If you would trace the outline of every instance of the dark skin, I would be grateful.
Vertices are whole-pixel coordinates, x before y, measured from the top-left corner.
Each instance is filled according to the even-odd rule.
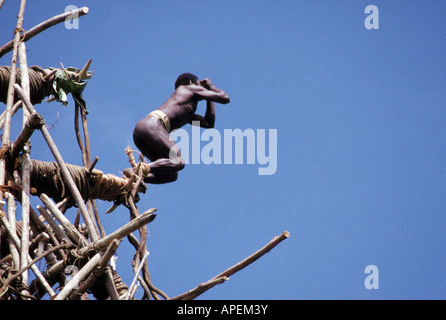
[[[183,85],[178,87],[175,91],[158,109],[166,114],[170,120],[171,124],[171,130],[178,129],[186,124],[198,121],[200,127],[207,128],[213,128],[215,123],[215,110],[214,103],[226,104],[230,102],[229,96],[222,90],[218,88],[212,83],[210,79],[205,79],[195,83],[191,81],[189,85]],[[185,162],[178,148],[175,144],[159,119],[154,116],[149,116],[139,121],[136,125],[133,133],[133,137],[135,144],[145,157],[152,161],[149,163],[150,173],[143,179],[146,183],[159,184],[171,182],[177,180],[178,172],[184,168]],[[198,102],[204,100],[208,103],[204,117],[196,113]],[[171,154],[176,155],[175,161],[171,161]]]

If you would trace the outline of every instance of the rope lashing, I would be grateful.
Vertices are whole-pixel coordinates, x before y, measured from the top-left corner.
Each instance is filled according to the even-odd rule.
[[[128,189],[129,178],[119,177],[112,174],[103,174],[100,170],[94,169],[90,172],[87,168],[75,165],[67,164],[67,168],[84,200],[97,199],[108,201],[114,201],[120,196],[125,194]],[[39,195],[44,193],[50,197],[56,202],[61,202],[66,196],[70,198],[68,205],[72,206],[75,204],[68,186],[64,180],[57,162],[45,162],[32,159],[31,162],[30,185],[34,194]]]
[[[31,100],[31,104],[37,104],[41,102],[44,98],[50,95],[52,91],[51,82],[45,79],[46,73],[41,67],[37,66],[31,66],[28,70],[29,76],[29,80]],[[11,76],[11,67],[7,66],[0,66],[0,102],[6,103],[10,76]],[[20,70],[16,70],[16,83],[19,84],[21,83],[21,75]],[[15,93],[14,101],[18,101],[18,97]]]

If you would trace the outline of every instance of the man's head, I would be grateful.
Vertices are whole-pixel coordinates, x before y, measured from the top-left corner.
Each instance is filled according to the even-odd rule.
[[[177,79],[175,83],[175,89],[182,85],[190,85],[191,83],[194,84],[199,85],[199,81],[197,77],[193,74],[189,73],[182,73]]]

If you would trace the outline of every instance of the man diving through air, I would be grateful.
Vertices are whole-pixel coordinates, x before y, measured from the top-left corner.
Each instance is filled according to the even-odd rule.
[[[213,128],[215,121],[215,111],[214,102],[222,104],[226,104],[230,102],[229,96],[222,90],[214,86],[210,79],[206,79],[199,81],[197,77],[190,73],[184,73],[179,76],[175,83],[175,92],[156,110],[148,114],[145,118],[140,120],[136,125],[133,132],[133,139],[136,146],[151,162],[147,165],[150,169],[149,173],[144,177],[144,182],[148,183],[157,184],[172,182],[177,180],[178,172],[184,168],[185,162],[181,155],[180,150],[170,137],[170,132],[187,124],[198,123],[200,127],[207,128]],[[207,105],[204,117],[195,113],[197,109],[198,102],[206,99]],[[176,156],[174,161],[171,160],[171,155]],[[124,172],[127,176],[130,172]]]

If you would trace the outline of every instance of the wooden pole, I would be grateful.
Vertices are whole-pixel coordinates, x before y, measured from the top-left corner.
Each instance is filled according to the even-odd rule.
[[[174,297],[169,300],[189,300],[194,299],[203,293],[216,285],[224,282],[229,279],[229,275],[230,276],[246,267],[270,251],[281,242],[286,239],[290,236],[289,232],[285,231],[280,235],[275,237],[266,245],[259,250],[240,262],[219,274],[208,281],[187,292],[175,297]]]
[[[26,258],[29,252],[29,241],[30,213],[29,209],[30,205],[30,145],[28,140],[24,145],[21,158],[22,174],[22,195],[21,199],[22,211],[22,231],[21,240],[22,244],[21,249],[21,267],[24,268],[27,262]],[[29,80],[25,44],[21,43],[19,46],[19,55],[21,74],[21,85],[24,91],[29,95]],[[23,128],[24,128],[29,117],[29,113],[27,109],[23,107]],[[28,279],[28,273],[26,270],[22,276],[22,280],[25,285],[27,285]]]
[[[96,251],[103,250],[109,246],[111,242],[115,240],[119,240],[123,238],[132,232],[138,229],[142,226],[153,221],[156,216],[157,215],[153,213],[157,210],[154,208],[148,210],[138,217],[132,220],[128,223],[122,227],[115,231],[105,237],[98,240],[86,247],[80,249],[78,253],[82,256],[87,255],[90,251],[94,250]]]
[[[18,251],[22,251],[21,250],[20,240],[16,234],[14,234],[8,221],[7,220],[3,211],[0,211],[0,220],[4,226],[12,240]],[[55,294],[54,292],[45,279],[38,268],[37,268],[35,264],[32,264],[30,268],[34,273],[39,280],[43,285],[46,290],[50,295],[50,296],[54,296]],[[26,263],[31,262],[32,258],[28,255],[27,258]]]
[[[70,295],[69,300],[79,300],[80,296],[88,290],[98,279],[102,275],[106,268],[111,258],[116,251],[121,241],[119,240],[114,240],[110,245],[105,253],[103,254],[98,266],[79,287]]]
[[[48,223],[48,224],[59,239],[61,241],[63,240],[70,244],[72,243],[70,239],[65,233],[57,224],[52,218],[45,208],[39,205],[37,205],[37,209]]]
[[[46,194],[41,194],[40,198],[44,204],[50,211],[64,228],[69,235],[73,238],[75,242],[81,246],[86,246],[88,243],[87,239],[79,232],[63,214]]]
[[[16,29],[14,31],[14,38],[11,43],[11,47],[13,51],[12,55],[11,64],[11,73],[9,81],[5,114],[4,128],[2,136],[2,146],[9,146],[10,133],[10,129],[12,113],[12,107],[14,103],[14,89],[13,84],[15,84],[16,78],[17,60],[17,56],[20,38],[21,36],[20,32],[22,29],[26,0],[22,0],[21,3],[17,21]],[[0,184],[3,185],[5,181],[5,162],[3,158],[0,162]],[[3,192],[0,191],[0,200],[3,199]]]
[[[124,300],[131,300],[136,292],[136,282],[138,278],[142,268],[150,252],[146,251],[140,262],[138,267],[135,270],[135,275],[133,280],[130,286],[126,295],[123,299]]]
[[[5,198],[7,199],[8,217],[11,228],[13,233],[16,233],[16,208],[14,196],[8,192],[5,193]],[[13,258],[14,266],[16,269],[20,269],[20,257],[19,253],[17,250],[11,239],[11,241],[9,241],[9,246],[12,257]]]
[[[77,188],[75,183],[69,172],[67,167],[50,134],[46,126],[42,125],[40,129],[41,132],[53,155],[59,166],[62,174],[79,208],[83,218],[86,225],[92,241],[95,241],[99,239],[99,234],[97,230],[93,220],[89,213],[87,208],[78,189]],[[29,98],[17,84],[13,84],[15,88],[20,95],[22,100],[31,113],[36,112],[29,99]]]
[[[47,29],[55,25],[63,22],[71,16],[75,16],[80,17],[86,15],[89,11],[89,7],[83,7],[76,10],[60,14],[51,18],[28,30],[25,34],[22,41],[25,42],[29,40],[33,37]],[[12,50],[14,45],[14,40],[6,44],[0,48],[0,59],[4,55]]]
[[[101,255],[98,253],[92,257],[84,266],[83,268],[78,271],[75,275],[65,286],[60,292],[54,299],[55,300],[65,300],[70,293],[77,288],[78,288],[80,281],[81,281],[87,277],[94,269],[97,266],[101,259]]]

